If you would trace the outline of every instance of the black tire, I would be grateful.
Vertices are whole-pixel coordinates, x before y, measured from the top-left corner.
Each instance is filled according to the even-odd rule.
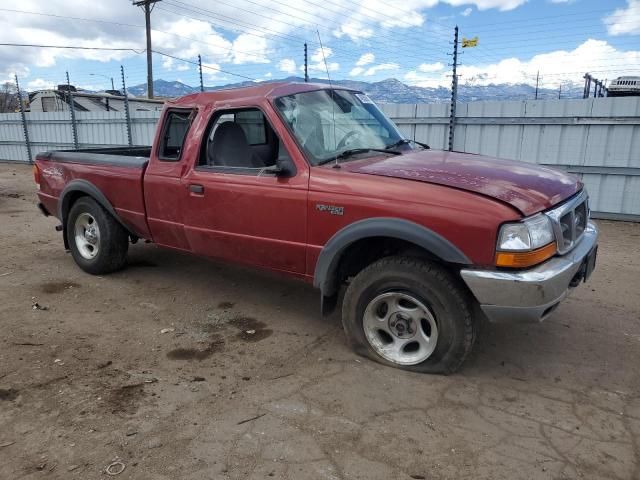
[[[88,197],[81,197],[72,206],[67,217],[66,230],[72,256],[79,267],[86,272],[95,275],[111,273],[121,269],[125,266],[129,242],[128,233],[117,220],[92,198]],[[77,242],[75,233],[76,223],[79,217],[86,218],[88,214],[92,218],[91,223],[96,222],[99,234],[95,254],[91,259],[81,253],[82,246]]]
[[[426,260],[408,257],[387,257],[375,262],[364,269],[353,279],[346,291],[342,308],[342,320],[345,332],[355,352],[383,364],[407,370],[425,373],[449,374],[458,370],[472,349],[478,331],[478,322],[473,318],[471,299],[467,291],[459,285],[459,280],[444,268]],[[434,351],[421,363],[406,365],[389,360],[376,351],[367,338],[365,331],[365,311],[372,301],[387,293],[396,293],[413,297],[429,310],[437,327],[437,335]],[[393,337],[389,336],[390,341],[396,341]],[[392,316],[388,314],[390,321]]]

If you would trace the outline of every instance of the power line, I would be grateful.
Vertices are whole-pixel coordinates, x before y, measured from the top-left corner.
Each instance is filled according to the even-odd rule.
[[[209,66],[211,65],[202,64],[202,68],[205,68],[224,73],[230,75],[242,78],[253,81],[257,79],[239,74],[234,73],[220,68]],[[168,54],[160,51],[154,50],[153,52],[163,56],[178,60],[195,65],[199,65],[198,62],[189,60]]]
[[[488,23],[484,22],[481,24],[484,26],[509,25],[527,23],[532,21],[550,19],[548,18],[555,19],[561,17],[569,17],[589,15],[591,14],[598,13],[602,14],[610,11],[610,9],[603,10],[599,9],[593,10],[584,10],[580,12],[562,13],[554,15],[534,17],[529,17],[521,19],[505,20],[504,21]],[[612,13],[608,16],[626,16],[623,14],[614,14]]]
[[[37,12],[0,8],[0,11],[5,11],[15,13],[41,16],[64,19],[90,22],[114,25],[119,26],[139,29],[141,28],[145,28],[145,25],[123,23],[98,19],[93,19],[84,17],[66,16],[48,13]],[[205,42],[196,38],[180,35],[172,32],[168,32],[152,28],[151,31],[189,40],[207,45],[224,50],[233,51],[250,54],[258,51],[245,51]]]
[[[217,19],[224,17],[222,21],[226,22],[246,28],[247,27],[255,31],[260,32],[259,34],[244,30],[240,30],[241,32],[264,39],[266,34],[278,37],[295,44],[299,45],[305,42],[304,38],[287,34],[248,22],[240,22],[234,18],[177,0],[165,1],[165,4],[169,5],[175,8],[183,9],[203,16]],[[213,25],[217,25],[223,28],[230,28],[201,18],[196,18],[185,14],[180,11],[169,10],[164,7],[157,7],[161,9],[184,17],[207,22]],[[377,51],[383,50],[387,52],[395,57],[398,52],[379,48],[378,46]],[[404,55],[408,58],[419,58],[423,60],[431,59],[423,56],[418,57],[414,55]],[[342,53],[343,56],[351,57],[355,59],[360,57],[357,55]],[[344,52],[344,50],[330,47],[335,52]],[[288,25],[294,28],[298,28],[297,26],[284,22]],[[320,45],[316,42],[308,41],[309,44]],[[175,3],[182,4],[177,6]],[[268,18],[273,20],[270,16]]]
[[[51,45],[37,44],[10,43],[0,43],[0,46],[28,47],[47,48],[68,49],[91,50],[118,51],[130,51],[139,54],[144,53],[146,49],[139,50],[131,48],[121,48],[99,47],[72,46]]]

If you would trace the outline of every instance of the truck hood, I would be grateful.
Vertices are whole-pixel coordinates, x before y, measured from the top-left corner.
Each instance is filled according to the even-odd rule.
[[[365,159],[346,162],[341,165],[342,169],[350,172],[398,178],[443,185],[485,195],[509,204],[527,216],[549,208],[571,196],[582,189],[582,184],[576,176],[556,169],[515,161],[507,160],[472,154],[431,150],[423,150],[399,155],[370,157]]]

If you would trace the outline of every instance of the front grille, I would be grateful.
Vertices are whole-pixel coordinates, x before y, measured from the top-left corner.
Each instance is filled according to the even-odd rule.
[[[569,251],[575,246],[582,236],[586,228],[589,216],[588,199],[586,192],[584,190],[563,204],[545,213],[552,221],[557,243],[558,253],[563,254]]]

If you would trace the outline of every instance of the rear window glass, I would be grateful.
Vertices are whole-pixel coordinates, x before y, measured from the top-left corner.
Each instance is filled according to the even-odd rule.
[[[160,160],[169,161],[175,161],[179,160],[182,150],[188,129],[191,123],[192,115],[193,111],[170,111],[167,115],[158,156]]]

